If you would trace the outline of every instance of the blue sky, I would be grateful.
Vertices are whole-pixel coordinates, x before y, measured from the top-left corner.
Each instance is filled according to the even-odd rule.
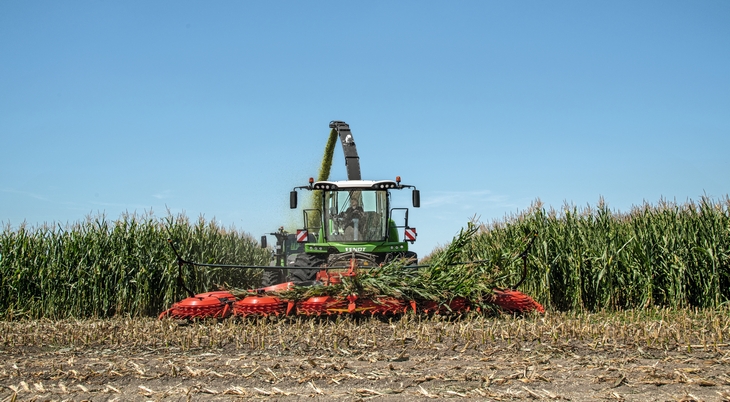
[[[730,186],[730,2],[724,1],[523,1],[217,2],[5,1],[0,3],[0,135],[3,152],[0,161],[0,221],[7,225],[75,222],[102,212],[112,220],[124,212],[185,213],[192,218],[201,215],[258,236],[282,226],[296,227],[301,213],[288,210],[288,191],[315,175],[333,119],[349,122],[358,146],[364,179],[391,179],[398,175],[421,190],[422,208],[410,211],[411,225],[418,228],[419,238],[413,247],[421,256],[448,242],[473,215],[490,222],[528,208],[536,199],[551,207],[595,205],[602,196],[610,208],[620,211],[662,198],[682,202],[704,196],[725,197]],[[331,179],[345,179],[343,156],[337,148]]]

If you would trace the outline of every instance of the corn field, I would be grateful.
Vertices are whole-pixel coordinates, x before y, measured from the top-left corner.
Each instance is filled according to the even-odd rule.
[[[438,262],[444,252],[456,252],[459,261],[486,260],[493,268],[493,277],[502,281],[497,286],[510,287],[520,279],[523,267],[517,256],[534,233],[538,235],[527,260],[528,276],[519,288],[553,310],[594,311],[646,308],[651,306],[675,308],[698,307],[720,307],[730,300],[730,198],[719,201],[703,198],[698,202],[646,204],[627,213],[614,213],[602,201],[596,208],[565,206],[559,211],[545,208],[538,202],[521,214],[480,226],[479,231],[462,244],[434,252],[427,260]],[[101,215],[66,227],[56,226],[5,228],[0,235],[0,318],[38,318],[95,317],[155,315],[186,295],[179,283],[179,277],[194,292],[206,292],[221,286],[243,288],[257,287],[261,271],[234,269],[179,267],[166,239],[173,238],[184,259],[205,263],[267,265],[270,255],[247,234],[200,219],[194,222],[182,215],[158,219],[151,215],[124,215],[114,222]]]
[[[551,309],[593,311],[644,308],[654,306],[675,308],[690,307],[717,307],[727,303],[730,298],[730,198],[726,197],[718,202],[706,197],[697,202],[679,204],[663,201],[656,205],[645,204],[626,213],[613,213],[602,200],[596,208],[568,206],[559,211],[546,209],[538,202],[525,212],[500,222],[481,225],[480,232],[464,250],[464,258],[493,260],[496,266],[507,270],[512,282],[503,284],[508,287],[519,280],[523,268],[514,262],[514,256],[532,232],[539,234],[528,258],[528,276],[521,289]]]
[[[118,315],[155,315],[186,295],[178,282],[179,276],[193,292],[204,292],[224,284],[243,287],[258,284],[261,273],[256,270],[180,268],[167,239],[173,238],[183,258],[206,263],[268,265],[270,251],[259,248],[256,241],[245,233],[223,228],[213,221],[206,222],[202,217],[195,222],[182,215],[158,219],[151,215],[133,215],[125,214],[115,221],[108,221],[105,216],[89,217],[83,222],[64,227],[47,225],[37,228],[28,228],[25,224],[14,230],[6,226],[0,235],[0,317],[7,319],[22,318],[108,317]]]

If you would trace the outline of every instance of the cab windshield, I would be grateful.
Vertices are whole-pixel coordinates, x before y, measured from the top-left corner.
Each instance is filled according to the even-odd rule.
[[[363,242],[384,241],[386,234],[387,206],[387,191],[365,190],[338,190],[324,193],[324,211],[325,233],[328,241],[342,241]]]

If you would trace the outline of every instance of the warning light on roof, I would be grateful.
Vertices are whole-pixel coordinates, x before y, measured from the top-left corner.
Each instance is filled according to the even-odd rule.
[[[401,178],[400,176],[396,176],[396,183],[400,184],[399,183],[401,182]]]

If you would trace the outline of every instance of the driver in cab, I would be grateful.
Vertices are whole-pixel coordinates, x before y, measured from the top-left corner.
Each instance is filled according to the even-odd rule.
[[[361,228],[359,227],[365,215],[364,211],[361,205],[358,197],[353,194],[350,199],[350,207],[345,210],[341,215],[343,219],[343,223],[345,231],[345,237],[348,239],[359,240],[358,235]]]

